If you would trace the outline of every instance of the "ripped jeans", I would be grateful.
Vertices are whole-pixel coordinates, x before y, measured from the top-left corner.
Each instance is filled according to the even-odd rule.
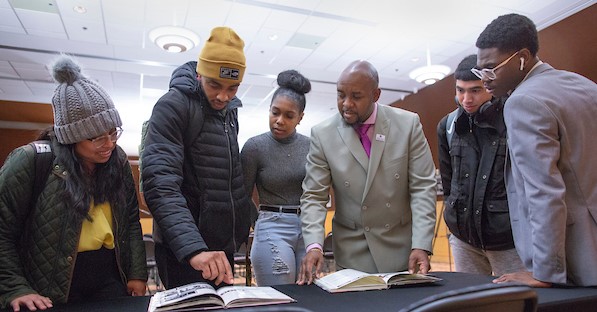
[[[256,281],[258,286],[267,286],[283,284],[291,284],[295,283],[299,268],[302,260],[305,255],[305,247],[302,235],[300,217],[296,214],[264,211],[260,211],[255,226],[254,236],[250,256]]]

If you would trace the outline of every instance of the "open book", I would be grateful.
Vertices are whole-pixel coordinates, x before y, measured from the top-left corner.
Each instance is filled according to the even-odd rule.
[[[149,312],[172,311],[189,311],[251,306],[288,303],[297,301],[296,300],[271,287],[226,286],[216,290],[211,285],[201,282],[197,282],[172,289],[156,293],[151,299],[148,309]]]
[[[342,292],[371,290],[386,289],[392,286],[426,283],[431,283],[442,280],[433,276],[422,274],[411,274],[407,271],[390,273],[377,273],[371,274],[352,269],[342,269],[321,278],[315,279],[315,284],[327,291],[331,293]]]

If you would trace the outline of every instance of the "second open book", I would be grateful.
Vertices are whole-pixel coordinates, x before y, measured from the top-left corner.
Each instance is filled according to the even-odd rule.
[[[327,291],[331,293],[342,292],[386,289],[392,286],[413,284],[430,283],[440,281],[441,279],[433,276],[422,274],[411,274],[407,271],[390,273],[377,273],[371,274],[352,269],[343,269],[315,280],[315,284]]]

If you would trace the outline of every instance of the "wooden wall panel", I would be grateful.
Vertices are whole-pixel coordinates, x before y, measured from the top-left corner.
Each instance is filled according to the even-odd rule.
[[[595,33],[597,26],[597,5],[593,5],[549,27],[539,31],[539,41],[540,48],[538,54],[540,59],[557,68],[579,73],[597,82],[597,63],[595,59],[597,52],[597,37]],[[403,100],[395,102],[392,106],[399,107],[419,114],[426,136],[428,140],[437,166],[438,162],[437,153],[437,134],[436,127],[441,118],[454,109],[455,82],[452,74],[450,76],[407,97]]]
[[[18,147],[26,144],[36,139],[40,133],[40,130],[7,129],[0,128],[0,166],[4,163],[5,159],[12,150]]]

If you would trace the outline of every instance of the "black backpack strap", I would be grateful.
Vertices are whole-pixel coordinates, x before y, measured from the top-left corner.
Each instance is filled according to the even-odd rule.
[[[35,177],[33,190],[30,207],[34,207],[36,203],[39,196],[45,187],[48,177],[51,171],[54,156],[51,147],[51,142],[46,140],[42,140],[40,141],[36,141],[29,143],[33,148],[35,152]]]
[[[451,142],[453,134],[455,130],[455,125],[458,113],[458,108],[457,108],[448,115],[446,125],[446,136],[449,149],[451,149],[452,142]]]

